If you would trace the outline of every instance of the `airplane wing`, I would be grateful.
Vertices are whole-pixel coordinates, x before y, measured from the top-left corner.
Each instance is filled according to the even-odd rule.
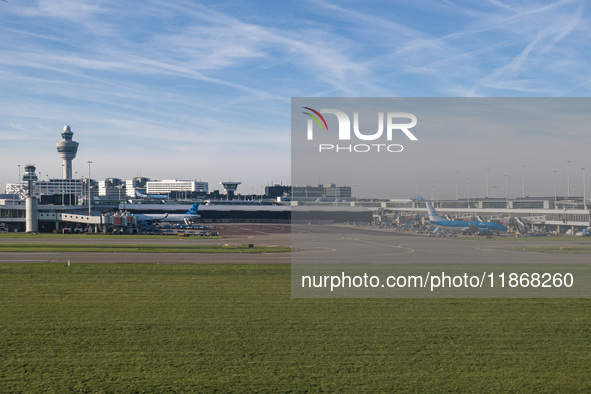
[[[167,218],[169,214],[167,212],[165,215],[161,217],[157,217],[149,215],[141,214],[139,215],[135,215],[138,219],[140,221],[155,223],[161,222]]]

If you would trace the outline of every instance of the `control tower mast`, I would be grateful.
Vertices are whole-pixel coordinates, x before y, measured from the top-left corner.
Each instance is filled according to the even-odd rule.
[[[233,200],[238,187],[241,183],[242,182],[220,182],[221,186],[222,184],[227,193],[227,200]]]
[[[72,179],[72,161],[75,157],[78,149],[79,143],[72,140],[73,134],[70,128],[67,124],[63,129],[62,136],[62,140],[56,143],[58,154],[62,158],[63,162],[63,179]]]

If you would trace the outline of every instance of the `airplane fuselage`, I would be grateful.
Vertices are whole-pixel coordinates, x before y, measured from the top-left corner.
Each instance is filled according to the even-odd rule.
[[[479,230],[486,230],[496,232],[503,232],[508,230],[506,227],[499,223],[491,222],[467,221],[450,221],[442,220],[440,221],[430,220],[429,223],[435,226],[449,230],[462,231],[466,231],[472,228]]]
[[[138,214],[134,216],[136,216],[139,221],[151,221],[172,223],[177,222],[183,222],[187,220],[191,220],[196,219],[200,217],[200,215],[175,214]]]
[[[143,222],[166,222],[168,223],[183,222],[187,223],[195,219],[201,218],[197,211],[198,211],[199,203],[195,203],[190,210],[183,214],[171,214],[167,213],[161,214],[139,214],[135,215],[138,221]]]
[[[504,232],[508,230],[508,228],[501,224],[496,222],[466,221],[445,220],[435,209],[429,201],[426,204],[428,211],[429,223],[434,226],[448,230],[467,232],[475,232],[479,231],[488,232]]]

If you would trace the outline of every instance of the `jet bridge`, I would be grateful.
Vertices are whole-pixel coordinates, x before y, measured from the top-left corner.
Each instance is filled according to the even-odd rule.
[[[515,217],[514,223],[516,228],[517,228],[520,233],[526,233],[528,230],[528,228],[525,222],[519,217]]]
[[[38,220],[42,222],[56,222],[56,229],[59,229],[59,223],[68,223],[85,224],[97,231],[109,232],[113,231],[122,232],[135,232],[137,223],[136,218],[130,215],[119,215],[121,214],[110,215],[92,216],[76,214],[58,213],[38,213]]]

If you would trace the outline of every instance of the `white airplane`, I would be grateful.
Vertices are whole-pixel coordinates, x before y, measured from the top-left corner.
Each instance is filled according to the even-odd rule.
[[[134,214],[138,221],[143,222],[150,222],[154,223],[161,222],[183,222],[188,225],[192,220],[199,218],[201,216],[197,213],[200,202],[196,202],[185,214],[171,214],[167,213],[163,214]]]

